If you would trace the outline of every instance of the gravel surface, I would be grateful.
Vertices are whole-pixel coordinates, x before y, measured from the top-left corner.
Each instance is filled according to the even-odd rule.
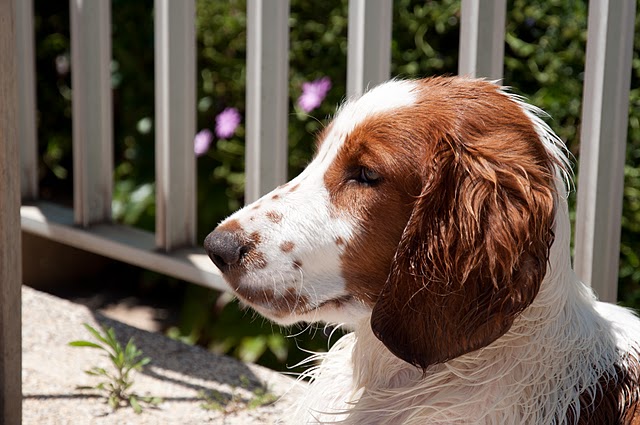
[[[228,357],[214,355],[200,348],[186,345],[157,334],[149,333],[113,320],[87,308],[23,286],[22,294],[23,368],[23,425],[41,425],[92,424],[100,425],[205,424],[278,424],[291,413],[293,400],[302,388],[293,379],[259,366],[243,363]],[[68,342],[79,339],[92,340],[83,323],[98,326],[113,327],[123,346],[133,336],[135,344],[153,361],[142,371],[135,373],[133,391],[138,395],[162,397],[163,401],[157,408],[145,408],[141,414],[136,414],[128,407],[113,411],[96,390],[78,390],[77,386],[89,386],[97,384],[97,379],[83,372],[94,366],[109,367],[109,360],[97,349],[69,347]],[[265,390],[280,398],[274,403],[257,407],[247,406],[251,400],[261,400],[256,396]],[[213,399],[223,400],[222,404],[233,398],[225,407],[226,412],[221,411],[221,403],[211,410],[202,406]]]

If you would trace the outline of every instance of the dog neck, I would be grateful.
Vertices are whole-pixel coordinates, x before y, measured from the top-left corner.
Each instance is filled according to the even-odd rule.
[[[505,423],[515,423],[527,418],[526,423],[560,423],[567,413],[579,408],[579,396],[584,392],[594,391],[602,374],[612,376],[616,373],[611,367],[616,361],[615,342],[606,328],[608,324],[596,311],[596,300],[591,290],[580,282],[571,268],[569,252],[569,227],[566,203],[563,199],[558,208],[555,240],[550,254],[547,274],[533,303],[517,318],[508,332],[490,345],[442,364],[432,365],[424,372],[393,355],[373,334],[368,320],[360,320],[355,327],[351,363],[354,386],[351,391],[354,397],[348,423],[357,423],[360,416],[365,424],[372,412],[380,409],[380,401],[385,399],[384,406],[395,406],[393,411],[378,414],[390,423],[401,423],[409,418],[434,423],[452,423],[490,415],[493,420],[497,412],[504,417]],[[547,410],[527,410],[527,406],[550,406]]]
[[[504,415],[504,423],[517,423],[525,418],[524,423],[559,423],[567,412],[578,409],[580,394],[594,390],[602,374],[613,376],[615,372],[611,367],[615,362],[615,341],[606,339],[605,323],[591,306],[594,302],[592,291],[572,279],[570,273],[565,282],[550,282],[541,289],[540,297],[514,323],[509,332],[488,346],[445,363],[431,366],[424,372],[396,357],[374,336],[368,323],[364,320],[355,328],[351,361],[353,377],[352,402],[348,423],[366,423],[372,412],[380,409],[382,399],[385,406],[395,407],[381,416],[381,423],[403,423],[410,418],[418,418],[426,423],[455,423],[490,415]],[[526,410],[528,406],[549,406],[549,410]],[[558,304],[558,295],[562,296],[562,305]]]

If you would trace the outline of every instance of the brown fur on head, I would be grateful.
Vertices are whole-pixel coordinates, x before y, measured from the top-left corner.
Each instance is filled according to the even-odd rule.
[[[397,131],[416,128],[414,144],[421,146],[420,189],[396,250],[387,280],[374,306],[371,323],[374,333],[395,355],[423,369],[433,364],[443,362],[488,345],[508,331],[517,315],[530,305],[537,293],[546,272],[549,249],[553,241],[554,197],[553,164],[530,120],[517,103],[489,83],[443,79],[427,80],[419,104],[398,115]]]

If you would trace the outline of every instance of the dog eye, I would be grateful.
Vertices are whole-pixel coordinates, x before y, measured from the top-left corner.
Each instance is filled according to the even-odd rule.
[[[372,185],[380,181],[381,177],[379,173],[375,171],[365,167],[361,167],[358,175],[355,180],[363,184]]]

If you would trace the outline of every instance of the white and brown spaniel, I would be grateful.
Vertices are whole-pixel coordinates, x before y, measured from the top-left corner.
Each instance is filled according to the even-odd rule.
[[[596,301],[593,292],[576,277],[570,262],[570,226],[566,198],[570,172],[562,143],[539,117],[540,111],[495,84],[481,80],[454,77],[388,82],[343,105],[330,125],[318,136],[316,157],[299,176],[224,220],[205,240],[205,248],[239,298],[261,314],[281,324],[318,321],[343,324],[354,331],[341,338],[328,353],[315,356],[322,361],[308,373],[312,378],[294,423],[397,424],[640,424],[640,343],[640,321],[627,309]]]

